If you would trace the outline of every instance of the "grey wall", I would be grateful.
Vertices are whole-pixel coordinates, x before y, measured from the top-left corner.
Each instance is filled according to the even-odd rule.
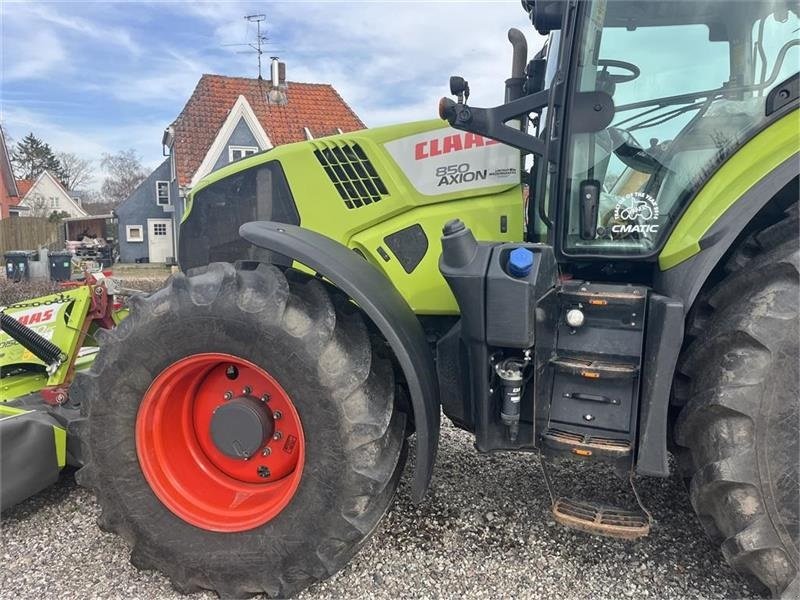
[[[232,134],[226,143],[224,148],[212,170],[216,170],[229,163],[229,155],[228,146],[250,146],[259,148],[258,142],[242,117],[237,124]]]
[[[133,262],[137,259],[148,256],[147,223],[147,218],[173,218],[173,238],[177,244],[178,228],[183,202],[178,196],[177,185],[173,182],[170,186],[170,200],[176,212],[166,212],[163,207],[156,204],[156,181],[169,181],[171,173],[169,157],[157,167],[116,210],[118,218],[118,233],[120,257],[120,262]],[[142,242],[127,242],[126,225],[140,225],[143,229],[144,237]]]

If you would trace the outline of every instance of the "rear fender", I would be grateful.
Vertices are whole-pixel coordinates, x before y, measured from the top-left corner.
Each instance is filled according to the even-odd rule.
[[[268,221],[246,223],[238,230],[242,237],[256,246],[287,257],[313,270],[349,296],[372,321],[390,345],[404,374],[411,399],[417,436],[413,497],[416,502],[421,501],[430,482],[438,443],[440,420],[440,408],[433,356],[418,319],[402,296],[380,271],[353,251],[336,241],[318,233],[298,226]]]

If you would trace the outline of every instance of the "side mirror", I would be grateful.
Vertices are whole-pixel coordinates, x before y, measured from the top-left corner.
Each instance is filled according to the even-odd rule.
[[[450,93],[458,98],[459,103],[468,100],[469,94],[469,84],[463,77],[457,76],[451,76],[449,81]]]
[[[543,35],[547,34],[554,30],[560,30],[562,27],[562,20],[568,0],[522,0],[523,9],[527,12],[536,30]]]

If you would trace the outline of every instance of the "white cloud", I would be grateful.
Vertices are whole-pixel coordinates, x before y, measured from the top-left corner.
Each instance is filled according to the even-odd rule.
[[[98,188],[103,178],[98,162],[104,153],[114,153],[122,149],[133,148],[144,159],[143,163],[149,169],[153,169],[164,160],[157,151],[164,127],[160,121],[139,122],[113,126],[98,122],[95,126],[84,126],[80,128],[65,127],[56,120],[52,120],[47,114],[31,109],[5,106],[2,115],[3,130],[12,132],[17,141],[30,132],[47,142],[54,151],[72,152],[93,163],[93,185]]]
[[[41,26],[42,23],[48,23],[63,31],[68,31],[100,41],[106,45],[116,45],[137,56],[142,52],[141,46],[135,42],[129,31],[119,27],[112,27],[91,22],[75,16],[63,14],[56,9],[57,4],[49,3],[45,6],[32,4],[27,6],[30,13],[29,19],[31,24]]]
[[[52,31],[45,29],[38,31],[32,31],[26,35],[25,42],[15,53],[14,59],[3,59],[0,71],[4,83],[27,79],[31,80],[49,77],[61,72],[67,65],[67,54],[61,41]],[[5,51],[13,45],[20,44],[19,40],[7,39],[3,34],[3,55],[8,56]],[[47,49],[46,53],[41,49]]]
[[[255,41],[255,27],[244,20],[246,14],[266,13],[265,29],[271,41],[265,48],[265,73],[271,54],[278,53],[287,64],[289,80],[331,83],[369,127],[435,117],[438,98],[448,92],[448,76],[459,73],[469,80],[472,90],[471,104],[489,106],[502,102],[504,81],[510,74],[511,48],[505,37],[508,27],[518,27],[528,36],[531,54],[542,44],[516,0],[505,2],[276,2],[150,2],[115,4],[91,3],[3,4],[2,59],[2,120],[17,139],[32,130],[58,150],[69,151],[95,161],[101,154],[133,146],[151,167],[161,163],[160,142],[162,131],[180,112],[203,72],[253,77],[257,68],[255,56],[235,53],[243,48],[225,45]],[[89,118],[79,119],[79,105],[87,95],[93,98]],[[57,79],[62,94],[51,94],[49,83]],[[7,85],[18,82],[39,84],[28,88]]]

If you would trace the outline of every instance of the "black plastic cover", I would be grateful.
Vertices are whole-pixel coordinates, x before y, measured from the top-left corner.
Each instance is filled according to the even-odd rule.
[[[53,426],[57,425],[56,421],[44,413],[34,411],[0,419],[0,513],[58,481],[59,472]]]
[[[508,348],[526,349],[534,346],[536,318],[536,304],[556,283],[557,267],[551,247],[537,244],[512,243],[494,246],[487,274],[486,291],[486,340],[489,345]],[[527,276],[520,278],[512,275],[508,266],[510,253],[519,248],[528,249],[533,255],[533,265]]]
[[[265,164],[245,170],[225,178],[201,190],[194,195],[190,214],[181,225],[179,236],[179,259],[181,270],[186,270],[219,261],[232,263],[238,260],[253,260],[285,264],[289,263],[278,260],[268,251],[253,246],[239,236],[239,226],[250,221],[271,221],[299,225],[300,219],[284,173],[278,161],[272,161]]]
[[[428,239],[422,227],[418,224],[415,224],[390,234],[383,239],[386,244],[397,258],[406,273],[412,273],[424,257],[427,252],[429,246]]]

